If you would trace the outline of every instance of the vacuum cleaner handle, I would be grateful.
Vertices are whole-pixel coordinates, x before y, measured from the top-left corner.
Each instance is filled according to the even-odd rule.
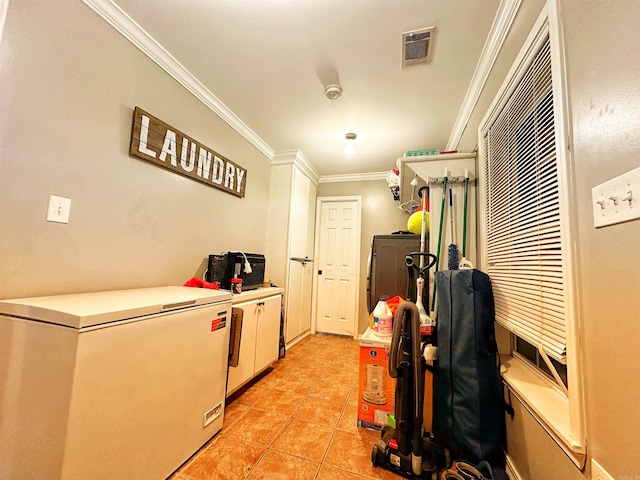
[[[435,265],[437,261],[437,256],[433,254],[424,252],[412,252],[407,254],[405,258],[405,263],[408,267],[411,266],[415,266],[413,256],[426,257],[430,259],[428,265],[424,266],[420,273],[426,271]]]

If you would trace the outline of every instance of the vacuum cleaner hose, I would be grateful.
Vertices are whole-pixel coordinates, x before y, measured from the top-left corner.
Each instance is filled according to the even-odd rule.
[[[411,422],[412,468],[415,474],[419,474],[421,470],[423,443],[422,439],[423,407],[422,394],[423,380],[422,359],[419,310],[413,302],[404,301],[399,306],[395,314],[389,356],[389,373],[392,378],[397,378],[402,354],[401,339],[409,337],[411,345],[411,375],[413,386],[411,390],[413,394],[413,421]],[[404,322],[406,313],[409,315],[408,321]]]
[[[417,308],[414,303],[407,301],[403,301],[398,307],[395,314],[392,329],[392,335],[389,353],[389,375],[393,378],[397,378],[398,374],[398,367],[401,361],[399,357],[400,351],[400,342],[404,327],[404,320],[405,312],[410,311],[412,320],[410,325],[413,325],[413,319],[414,317],[418,319],[418,328],[419,326],[419,314]],[[413,337],[413,329],[411,329],[411,334]],[[415,317],[413,313],[415,310]]]

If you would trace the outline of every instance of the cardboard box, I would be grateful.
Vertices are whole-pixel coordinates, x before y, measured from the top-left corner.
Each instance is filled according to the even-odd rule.
[[[390,342],[391,337],[377,337],[372,330],[368,328],[361,338],[360,343],[359,375],[358,384],[358,405],[357,426],[365,428],[379,430],[388,423],[388,415],[394,413],[395,388],[396,381],[389,376],[388,369]]]

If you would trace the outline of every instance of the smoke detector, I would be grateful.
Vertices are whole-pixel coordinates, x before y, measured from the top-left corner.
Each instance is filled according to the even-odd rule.
[[[341,97],[342,93],[342,88],[340,85],[336,84],[330,84],[332,85],[328,85],[325,89],[325,94],[327,98],[331,100],[335,100]]]

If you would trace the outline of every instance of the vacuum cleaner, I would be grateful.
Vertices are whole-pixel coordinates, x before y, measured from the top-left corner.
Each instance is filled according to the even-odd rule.
[[[436,256],[426,252],[425,244],[426,236],[426,223],[428,204],[428,187],[424,187],[418,192],[422,198],[422,221],[420,252],[414,252],[406,256],[405,263],[408,269],[409,285],[407,292],[409,301],[402,302],[396,311],[393,326],[389,357],[389,375],[396,380],[395,397],[394,426],[388,425],[382,428],[380,440],[373,447],[371,456],[372,464],[393,472],[406,478],[437,480],[439,470],[447,469],[451,463],[449,451],[433,441],[430,433],[424,432],[423,423],[425,373],[430,366],[426,362],[423,349],[435,343],[435,334],[434,323],[425,311],[424,303],[428,296],[428,270],[438,261]],[[411,289],[414,279],[416,283],[415,298]],[[418,257],[419,267],[415,265],[414,257]]]
[[[389,357],[389,375],[396,379],[395,400],[395,426],[388,425],[382,428],[380,440],[373,447],[371,456],[372,464],[393,472],[406,478],[437,480],[438,471],[447,468],[451,462],[449,451],[432,441],[431,435],[423,433],[424,378],[427,364],[423,357],[420,330],[420,315],[418,309],[414,303],[406,301],[400,304],[395,315]]]

